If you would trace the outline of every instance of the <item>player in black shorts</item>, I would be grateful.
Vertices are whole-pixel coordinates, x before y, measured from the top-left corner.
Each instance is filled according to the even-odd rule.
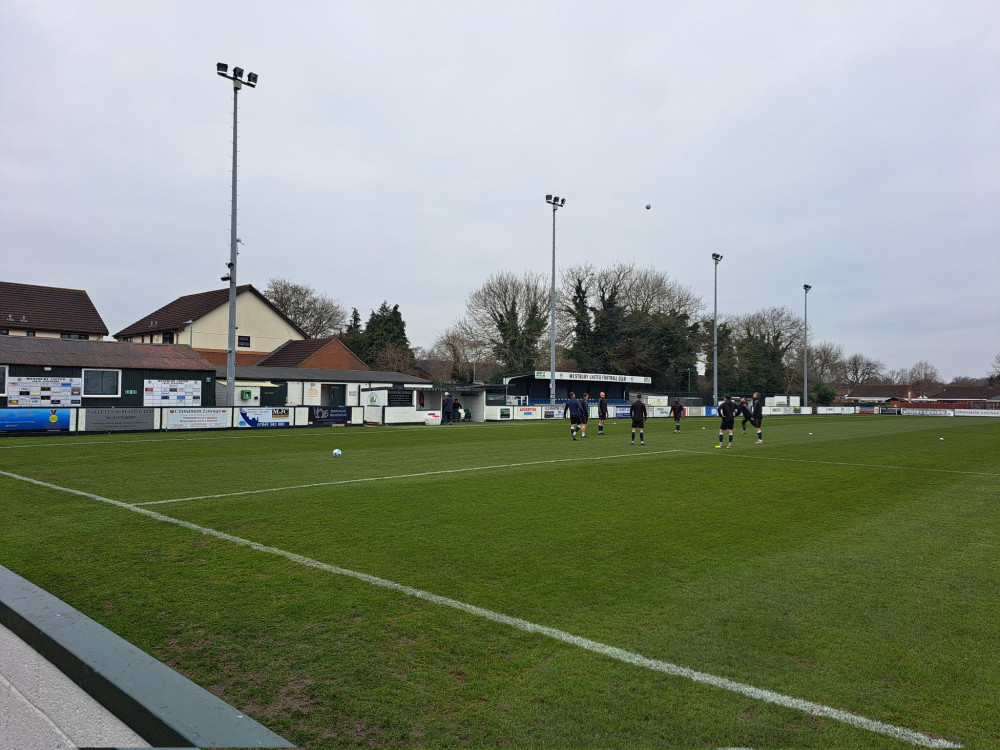
[[[639,430],[640,445],[645,445],[644,440],[644,423],[647,417],[647,409],[640,396],[630,405],[630,411],[632,423],[631,428],[631,445],[634,445],[636,430]]]
[[[575,393],[571,391],[564,409],[564,418],[568,413],[571,424],[571,435],[573,440],[577,441],[576,433],[577,429],[581,427],[581,417],[583,408],[580,400],[575,397]]]
[[[680,433],[680,428],[681,420],[684,416],[684,408],[677,397],[674,403],[671,407],[670,413],[675,422],[675,434]]]
[[[604,435],[604,425],[608,415],[608,404],[605,392],[601,392],[600,395],[598,407],[598,417],[599,421],[598,426],[598,435]]]
[[[731,399],[729,395],[725,395],[723,401],[719,406],[719,413],[721,417],[721,421],[719,439],[719,444],[714,447],[722,449],[724,441],[724,434],[728,429],[728,444],[726,448],[731,449],[733,440],[733,432],[735,421],[735,416],[738,411],[738,407]]]

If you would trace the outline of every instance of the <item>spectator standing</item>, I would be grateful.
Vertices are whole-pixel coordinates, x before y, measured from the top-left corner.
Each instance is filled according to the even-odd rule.
[[[450,392],[446,391],[443,403],[443,423],[447,425],[452,422],[454,411],[454,400]]]

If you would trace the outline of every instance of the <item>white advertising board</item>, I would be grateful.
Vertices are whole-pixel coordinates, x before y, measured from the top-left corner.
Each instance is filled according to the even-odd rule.
[[[230,413],[229,408],[196,408],[186,409],[172,408],[166,410],[166,426],[167,430],[178,429],[216,429],[229,427]]]

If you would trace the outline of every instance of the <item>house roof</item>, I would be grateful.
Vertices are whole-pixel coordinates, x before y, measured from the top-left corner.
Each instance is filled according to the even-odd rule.
[[[860,384],[851,387],[846,397],[849,399],[880,399],[885,400],[894,399],[906,399],[916,395],[913,392],[913,386],[906,384]]]
[[[339,370],[305,369],[270,366],[257,366],[241,367],[237,366],[236,371],[236,379],[287,382],[287,381],[298,382],[309,381],[313,382],[394,383],[413,385],[432,385],[430,381],[411,375],[395,372],[363,370]],[[219,366],[215,369],[219,380],[225,380],[227,367]]]
[[[113,335],[118,339],[126,337],[168,331],[178,331],[184,328],[188,321],[196,321],[219,307],[228,306],[229,298],[229,287],[183,296],[152,312]],[[279,316],[285,320],[304,336],[304,332],[283,314],[251,284],[237,286],[237,296],[248,292],[254,294],[266,304]]]
[[[262,366],[287,367],[294,367],[302,363],[323,349],[333,339],[327,338],[321,339],[308,339],[292,341],[288,341],[261,359],[258,364]]]
[[[212,372],[216,368],[196,351],[184,345],[160,345],[97,341],[80,341],[46,338],[11,336],[0,336],[0,363],[8,365],[56,366],[73,367],[98,367],[159,370],[199,370]]]
[[[965,401],[976,400],[974,401],[987,400],[1000,396],[1000,388],[996,387],[982,386],[969,386],[962,385],[958,386],[945,386],[932,395],[932,398],[940,400]]]
[[[83,333],[104,336],[108,334],[108,330],[86,291],[82,290],[41,286],[0,281],[0,326],[15,327],[38,331],[66,333]]]

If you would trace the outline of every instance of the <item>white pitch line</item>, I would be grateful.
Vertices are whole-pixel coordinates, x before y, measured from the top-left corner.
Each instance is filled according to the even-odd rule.
[[[678,448],[669,450],[648,451],[600,456],[575,457],[472,467],[464,467],[407,474],[357,478],[251,490],[240,491],[145,502],[132,504],[136,506],[149,506],[198,500],[213,499],[257,494],[360,483],[424,477],[460,473],[492,470],[567,462],[592,461],[616,458],[667,454],[681,452]]]
[[[749,685],[652,658],[549,627],[414,588],[385,579],[321,562],[300,555],[161,514],[141,507],[0,470],[0,475],[51,489],[89,498],[147,516],[156,520],[173,524],[262,552],[279,556],[305,566],[344,576],[453,609],[526,632],[547,637],[621,662],[686,679],[742,695],[749,698],[833,720],[874,733],[891,737],[918,746],[934,748],[962,748],[962,745],[909,729],[868,718],[849,712]]]

